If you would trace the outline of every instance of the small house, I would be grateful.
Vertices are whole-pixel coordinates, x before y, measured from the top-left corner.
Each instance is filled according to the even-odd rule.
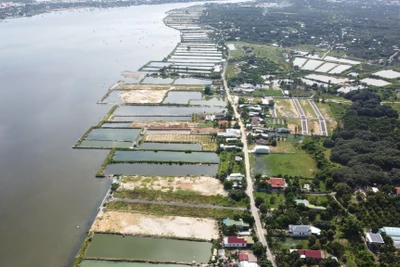
[[[298,249],[300,250],[294,249],[290,249],[290,253],[296,251],[300,254],[300,258],[304,259],[307,258],[313,258],[317,260],[323,259],[324,257],[324,255],[322,251],[320,250],[316,250]]]
[[[279,133],[290,133],[290,129],[286,128],[278,128],[277,131]]]
[[[215,119],[215,115],[208,115],[205,117],[205,121],[214,121]]]
[[[269,152],[269,146],[263,145],[256,145],[254,153],[259,154],[268,154]]]
[[[379,233],[367,233],[365,237],[366,237],[367,242],[368,246],[371,246],[373,244],[380,246],[380,245],[384,245],[385,243],[382,237]]]
[[[231,181],[242,181],[243,178],[245,178],[245,175],[238,173],[233,173],[229,175],[228,175],[226,179],[226,180]]]
[[[278,190],[285,189],[287,185],[284,179],[282,178],[271,177],[265,181],[270,185],[272,189]]]
[[[229,237],[224,237],[224,247],[230,248],[234,248],[247,247],[247,241],[246,239],[242,237],[232,236],[227,236]]]
[[[288,231],[290,236],[293,237],[307,237],[313,235],[311,234],[320,235],[321,231],[320,229],[312,226],[306,225],[289,225],[289,229]]]

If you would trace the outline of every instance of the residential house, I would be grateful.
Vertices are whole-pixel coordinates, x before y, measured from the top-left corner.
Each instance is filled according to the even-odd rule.
[[[271,177],[265,181],[270,185],[272,189],[279,190],[285,189],[287,186],[287,185],[284,179],[282,178]]]
[[[231,236],[227,236],[229,237],[224,237],[224,247],[233,248],[247,247],[247,240],[243,237]]]
[[[279,133],[290,133],[290,129],[286,128],[278,128],[277,131]]]
[[[243,253],[239,254],[239,260],[238,267],[258,267],[258,266],[257,262],[254,262],[250,261],[249,256],[247,254]]]
[[[321,231],[320,229],[312,226],[306,225],[289,225],[289,229],[288,232],[291,237],[307,237],[313,235],[311,234],[320,235]]]
[[[326,208],[321,206],[317,206],[309,203],[309,201],[305,199],[297,199],[295,200],[297,205],[302,204],[306,206],[306,207],[318,212],[326,210]]]
[[[228,175],[226,179],[226,180],[231,181],[242,181],[243,178],[245,178],[245,175],[238,173],[233,173],[229,175]]]
[[[300,250],[294,249],[290,249],[290,253],[296,251],[300,254],[300,258],[304,259],[307,258],[313,258],[317,260],[323,259],[324,257],[324,255],[322,251],[320,250],[316,250],[298,249]]]
[[[229,125],[229,121],[227,120],[220,120],[219,123],[220,126],[224,125],[228,126],[226,125]]]
[[[208,115],[205,117],[205,121],[214,121],[215,119],[215,115]]]
[[[400,187],[396,187],[396,195],[399,196],[400,194]]]
[[[379,233],[373,233],[369,232],[371,233],[367,233],[365,237],[366,237],[367,243],[369,247],[373,244],[380,246],[380,245],[384,245],[385,243],[382,237]]]
[[[241,148],[235,145],[228,145],[220,144],[220,148],[223,150],[228,151],[241,150]]]
[[[226,218],[222,221],[225,226],[229,227],[235,225],[236,225],[239,231],[248,230],[250,227],[249,223],[244,222],[242,219],[238,220],[234,220],[229,218]]]
[[[268,154],[269,152],[269,146],[257,145],[256,145],[254,153],[257,154]]]
[[[258,105],[252,105],[254,106],[249,106],[246,108],[250,111],[257,112],[257,113],[262,111],[262,107],[261,107]]]
[[[229,128],[230,129],[226,129],[225,132],[218,132],[217,135],[218,137],[229,138],[236,138],[240,137],[240,131],[239,129],[235,129]]]

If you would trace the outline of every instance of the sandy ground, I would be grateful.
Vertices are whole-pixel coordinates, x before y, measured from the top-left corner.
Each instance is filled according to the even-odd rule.
[[[311,129],[315,129],[314,130],[313,134],[318,135],[322,134],[321,133],[321,129],[320,125],[319,120],[309,120],[307,121],[308,125],[309,135],[311,135]]]
[[[299,118],[299,114],[292,99],[275,99],[275,104],[276,110],[280,117],[297,118]]]
[[[227,196],[227,192],[223,189],[223,185],[218,179],[211,177],[204,176],[194,177],[148,177],[135,176],[131,177],[123,177],[120,187],[123,190],[132,190],[136,188],[145,188],[153,190],[171,191],[184,190],[189,190],[199,194],[206,195],[220,195]]]
[[[181,85],[151,84],[129,84],[119,83],[117,89],[122,90],[195,90],[204,89],[204,86],[198,85]]]
[[[131,90],[127,91],[124,91],[118,94],[118,98],[119,98],[125,103],[161,103],[168,90]]]
[[[126,71],[122,71],[121,74],[123,77],[128,78],[139,79],[143,78],[145,74],[143,73],[131,71],[124,70]]]
[[[211,219],[171,216],[157,216],[138,213],[115,211],[106,211],[102,217],[97,217],[92,226],[92,231],[107,232],[117,232],[127,234],[147,235],[188,238],[195,238],[207,240],[218,238],[218,230],[217,221],[212,219]]]
[[[223,129],[217,128],[213,128],[209,127],[211,128],[192,128],[191,130],[191,134],[209,134],[221,132],[226,131]]]

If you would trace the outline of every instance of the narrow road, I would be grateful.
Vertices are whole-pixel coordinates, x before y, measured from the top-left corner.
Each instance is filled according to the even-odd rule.
[[[237,108],[237,104],[233,100],[231,95],[229,89],[225,76],[226,65],[224,66],[223,75],[222,73],[224,87],[226,91],[227,99],[231,102],[234,112],[239,124],[241,133],[241,140],[243,144],[243,149],[245,161],[246,174],[247,186],[246,192],[250,199],[250,209],[255,221],[255,229],[258,237],[260,241],[266,248],[266,253],[268,258],[271,262],[274,267],[277,266],[275,262],[266,240],[265,235],[267,232],[263,229],[257,208],[256,209],[253,193],[253,182],[251,177],[250,168],[250,164],[249,155],[246,136],[245,127],[239,114]],[[229,53],[228,58],[226,62],[228,62],[229,58]]]
[[[148,204],[165,205],[180,206],[198,208],[205,208],[220,209],[241,210],[243,211],[248,209],[245,208],[235,207],[229,207],[212,205],[200,204],[195,204],[176,202],[159,201],[143,200],[138,199],[118,198],[113,198],[109,201],[117,201],[131,203],[144,203]]]
[[[322,135],[327,136],[328,136],[327,128],[325,119],[324,118],[320,111],[313,100],[312,99],[308,99],[308,100],[312,107],[314,111],[317,116],[320,123],[321,133]]]
[[[300,104],[300,103],[297,98],[293,98],[293,100],[300,114],[300,118],[302,127],[302,134],[308,134],[308,131],[307,118]]]
[[[270,108],[271,114],[271,115],[273,118],[277,118],[277,115],[275,106],[274,106]]]

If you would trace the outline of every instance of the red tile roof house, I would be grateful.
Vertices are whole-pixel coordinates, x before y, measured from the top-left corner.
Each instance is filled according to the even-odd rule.
[[[287,185],[284,179],[282,178],[271,177],[268,179],[259,181],[261,182],[263,181],[269,184],[270,185],[270,189],[257,188],[259,189],[257,190],[264,191],[280,191],[284,190],[287,186]]]
[[[227,236],[229,237],[224,237],[224,247],[247,247],[247,241],[246,239],[235,236]]]
[[[247,254],[241,253],[239,256],[239,261],[249,261],[249,258]]]
[[[219,123],[219,125],[228,125],[229,123],[229,121],[227,120],[220,120]]]
[[[291,249],[290,252],[296,251],[300,254],[300,258],[304,259],[307,258],[313,258],[317,260],[323,259],[324,257],[324,255],[322,251],[320,250],[311,250],[301,249],[297,250],[295,249]]]

